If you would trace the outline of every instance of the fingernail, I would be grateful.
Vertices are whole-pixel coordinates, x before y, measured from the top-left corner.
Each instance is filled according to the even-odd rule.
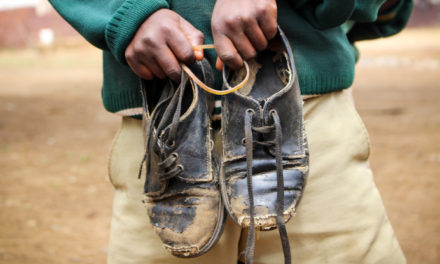
[[[217,57],[216,64],[216,68],[218,71],[222,71],[223,66],[223,62],[218,58]]]
[[[202,50],[196,50],[194,51],[194,55],[196,59],[196,60],[200,61],[203,60],[204,55]]]

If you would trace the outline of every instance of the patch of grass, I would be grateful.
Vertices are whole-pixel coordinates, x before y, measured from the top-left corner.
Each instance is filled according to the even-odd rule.
[[[57,189],[62,186],[57,182],[51,182],[50,185],[52,188]]]
[[[9,148],[9,145],[7,144],[3,144],[1,145],[1,149],[3,152],[7,152]]]
[[[84,154],[80,156],[80,162],[88,162],[90,160],[90,156],[86,154]]]

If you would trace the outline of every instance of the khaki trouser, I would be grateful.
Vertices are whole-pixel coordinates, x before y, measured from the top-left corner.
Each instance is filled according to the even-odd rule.
[[[303,106],[310,151],[310,172],[304,196],[296,215],[287,225],[294,263],[380,263],[389,264],[406,262],[387,217],[368,162],[369,154],[369,138],[363,123],[345,92],[335,92],[307,100]],[[122,126],[114,140],[109,163],[110,178],[115,189],[113,213],[108,259],[108,263],[113,264],[181,263],[236,264],[240,253],[244,250],[245,232],[228,218],[223,234],[217,245],[204,255],[197,258],[184,259],[173,257],[163,248],[160,240],[154,232],[142,203],[143,195],[143,180],[138,180],[137,175],[144,148],[141,121],[123,117]],[[255,263],[283,263],[283,256],[278,231],[260,232],[256,245]],[[220,140],[216,140],[216,145],[221,144]]]

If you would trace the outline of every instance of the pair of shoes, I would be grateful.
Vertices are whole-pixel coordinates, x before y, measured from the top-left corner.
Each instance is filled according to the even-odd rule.
[[[249,81],[239,90],[222,96],[222,118],[223,156],[220,162],[214,153],[210,124],[210,114],[214,103],[212,95],[201,90],[213,84],[212,69],[207,61],[197,62],[189,68],[194,74],[183,72],[180,85],[176,88],[171,81],[157,89],[142,86],[144,108],[146,151],[142,165],[146,163],[145,202],[151,223],[165,246],[173,255],[181,257],[193,257],[202,255],[215,245],[221,234],[226,216],[225,209],[236,223],[249,230],[246,254],[246,263],[252,263],[256,229],[267,230],[279,228],[286,263],[290,263],[290,248],[285,224],[294,214],[302,195],[308,171],[308,152],[302,113],[302,103],[291,48],[280,28],[277,37],[271,41],[268,49],[260,53],[257,58],[247,63],[245,69],[237,71],[223,70],[224,90],[235,91],[231,86],[238,85],[245,75],[250,76]]]

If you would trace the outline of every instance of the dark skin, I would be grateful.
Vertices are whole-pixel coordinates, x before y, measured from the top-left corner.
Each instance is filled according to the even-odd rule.
[[[212,32],[218,56],[217,63],[217,67],[220,71],[224,62],[229,68],[236,69],[243,67],[243,59],[247,60],[256,56],[257,52],[264,50],[267,46],[268,42],[277,34],[277,6],[275,0],[217,0],[213,13],[211,21]]]
[[[203,33],[198,30],[176,13],[167,9],[160,9],[154,13],[141,25],[125,52],[125,56],[128,64],[137,75],[147,80],[151,80],[156,77],[161,79],[168,77],[177,82],[180,80],[181,69],[179,62],[187,64],[193,63],[195,59],[203,59],[203,53],[194,51],[192,47],[198,45],[203,44],[204,38]]]
[[[148,80],[155,78],[164,78],[168,77],[177,82],[180,80],[181,69],[179,62],[190,64],[197,60],[203,59],[203,50],[194,51],[193,46],[203,44],[203,34],[175,12],[167,9],[160,9],[151,15],[140,27],[126,50],[125,55],[128,64],[137,75]],[[217,0],[212,16],[212,30],[216,49],[220,59],[217,63],[217,68],[221,69],[223,61],[230,68],[237,69],[243,66],[243,59],[249,59],[255,56],[257,52],[265,49],[269,40],[274,37],[277,31],[277,8],[275,0]]]
[[[203,44],[204,40],[203,33],[198,30],[174,11],[166,9],[160,9],[154,13],[142,24],[126,49],[125,56],[128,64],[135,73],[142,78],[149,80],[156,78],[169,78],[179,83],[181,72],[180,62],[191,65],[195,60],[203,60],[203,50],[194,50],[194,46]],[[218,56],[216,66],[217,70],[221,70],[224,64],[233,69],[237,69],[243,66],[243,61],[255,57],[258,52],[265,49],[269,41],[277,34],[277,9],[276,0],[217,0],[212,14],[211,25],[214,42]],[[399,0],[387,0],[382,7],[381,12],[393,5]]]

